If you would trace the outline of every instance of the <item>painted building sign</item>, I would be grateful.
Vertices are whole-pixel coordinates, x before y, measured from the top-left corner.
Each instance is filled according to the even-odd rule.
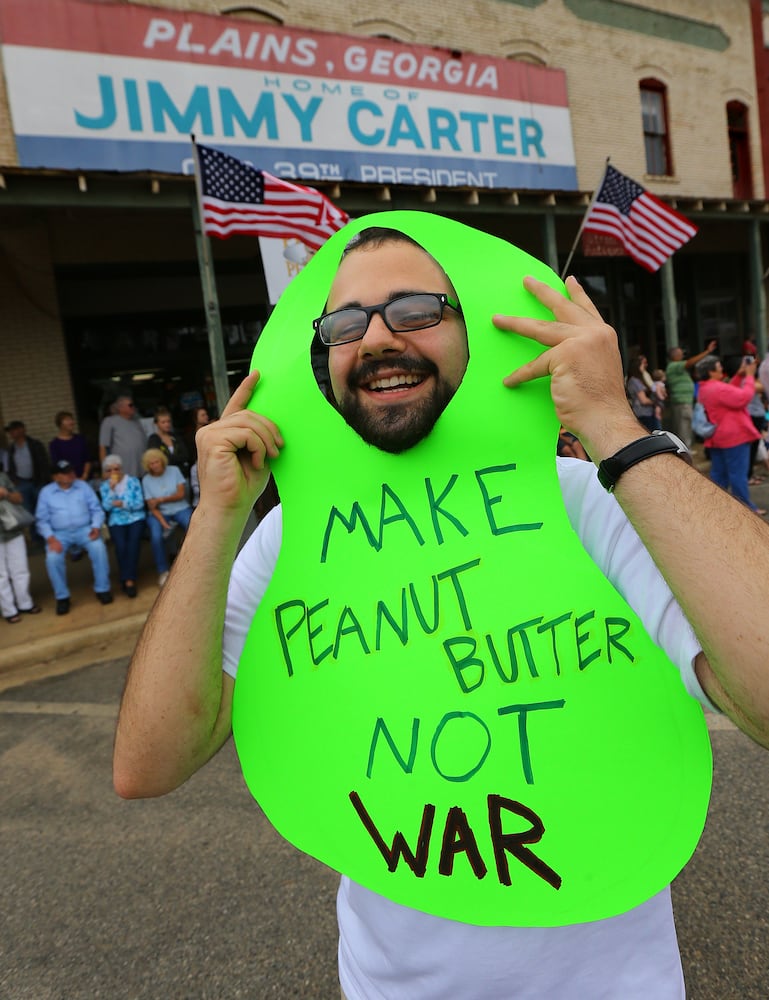
[[[78,0],[0,0],[0,33],[4,69],[20,165],[30,167],[181,172],[191,170],[189,133],[277,175],[304,180],[329,180],[490,188],[576,188],[576,169],[564,72],[523,63],[396,42],[269,26],[243,20],[134,6],[94,4]]]

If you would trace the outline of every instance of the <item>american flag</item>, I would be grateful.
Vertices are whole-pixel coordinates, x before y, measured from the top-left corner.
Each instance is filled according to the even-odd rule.
[[[608,164],[600,188],[583,224],[583,231],[606,234],[617,239],[630,257],[650,272],[655,272],[672,254],[697,233],[698,229],[682,215],[640,185]]]
[[[216,149],[196,144],[199,171],[203,227],[206,234],[224,239],[234,234],[242,234],[300,240],[313,250],[318,250],[330,236],[346,224],[348,216],[324,195],[314,188],[300,186],[267,173]]]

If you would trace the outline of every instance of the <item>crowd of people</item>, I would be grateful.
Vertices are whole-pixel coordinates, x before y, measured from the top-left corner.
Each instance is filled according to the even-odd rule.
[[[38,614],[42,608],[31,598],[28,549],[44,551],[46,569],[56,602],[56,615],[70,612],[71,597],[67,579],[67,560],[75,562],[87,555],[91,563],[95,596],[104,606],[113,602],[110,561],[105,541],[112,541],[120,587],[127,598],[136,598],[141,540],[149,538],[160,587],[166,582],[170,563],[178,549],[177,528],[186,533],[196,499],[197,463],[194,435],[211,418],[205,407],[192,411],[186,434],[175,431],[171,412],[164,406],[157,407],[148,433],[131,396],[125,393],[116,399],[99,427],[98,460],[84,435],[77,432],[72,412],[61,410],[53,417],[57,433],[48,444],[28,435],[24,421],[14,419],[5,428],[9,447],[0,451],[0,611],[8,624],[20,624],[24,614]]]
[[[100,424],[97,461],[85,437],[76,431],[74,414],[63,409],[53,417],[57,433],[47,445],[28,435],[23,420],[13,420],[5,427],[9,448],[0,451],[0,505],[5,501],[5,516],[0,523],[0,611],[8,623],[22,622],[22,614],[37,614],[42,609],[30,598],[26,535],[31,546],[45,550],[46,567],[56,600],[57,615],[70,610],[70,596],[66,578],[66,556],[75,561],[87,554],[92,562],[96,598],[106,605],[113,600],[105,538],[113,543],[121,590],[131,599],[137,595],[138,563],[142,539],[149,538],[160,587],[165,584],[178,544],[174,536],[185,533],[200,495],[195,434],[211,420],[206,407],[192,410],[185,434],[174,429],[171,411],[163,405],[154,410],[152,429],[148,434],[131,395],[120,395]],[[759,368],[754,342],[745,341],[743,357],[722,360],[716,353],[717,341],[711,340],[701,352],[686,356],[681,346],[669,349],[667,368],[650,371],[644,354],[632,356],[626,370],[625,390],[633,413],[648,431],[671,430],[691,451],[697,440],[692,423],[694,405],[699,402],[704,408],[712,432],[700,439],[710,463],[710,478],[759,515],[768,513],[751,500],[748,487],[762,483],[769,471],[769,354]],[[578,437],[561,427],[557,444],[557,455],[590,461]],[[19,511],[27,511],[28,523]]]
[[[755,344],[751,339],[744,342],[742,356],[727,355],[723,360],[717,353],[717,340],[710,340],[702,351],[686,356],[680,345],[669,349],[667,368],[650,371],[644,354],[634,354],[627,364],[625,376],[626,395],[636,419],[651,433],[664,429],[676,435],[690,452],[699,444],[710,464],[709,478],[762,517],[768,513],[752,501],[748,487],[759,485],[769,477],[769,353],[759,367]],[[562,426],[556,450],[559,456],[589,459],[580,441]],[[698,403],[702,410],[703,423],[693,427],[693,416]]]
[[[667,369],[649,373],[647,359],[640,353],[628,362],[626,377],[626,393],[632,409],[639,421],[651,432],[664,427],[677,435],[690,451],[698,439],[710,464],[710,478],[752,510],[763,516],[768,511],[757,507],[750,497],[749,486],[760,484],[765,478],[755,466],[769,469],[767,438],[769,432],[769,354],[762,364],[763,371],[758,372],[758,359],[754,342],[750,338],[743,343],[743,355],[719,357],[717,341],[711,340],[702,351],[686,358],[680,346],[669,349]],[[695,407],[701,408],[701,424],[692,426]]]

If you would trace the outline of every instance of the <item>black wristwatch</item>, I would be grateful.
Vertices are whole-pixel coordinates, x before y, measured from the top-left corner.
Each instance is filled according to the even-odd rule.
[[[681,439],[669,431],[657,430],[649,435],[641,438],[622,448],[612,456],[602,461],[598,467],[597,476],[602,486],[609,492],[613,492],[621,475],[635,464],[655,455],[669,453],[676,454],[692,465],[690,451]]]

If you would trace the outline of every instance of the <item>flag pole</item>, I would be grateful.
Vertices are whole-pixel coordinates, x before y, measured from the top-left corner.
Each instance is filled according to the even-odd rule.
[[[583,231],[586,222],[589,216],[604,181],[610,160],[607,155],[603,172],[598,184],[595,188],[591,198],[582,219],[577,233],[570,250],[567,260],[561,273],[561,280],[565,279],[570,265]]]
[[[192,211],[198,263],[205,309],[212,374],[218,412],[221,414],[230,396],[220,312],[213,264],[209,240],[203,229],[200,168],[195,136],[191,135],[194,169],[196,196],[192,203]]]

